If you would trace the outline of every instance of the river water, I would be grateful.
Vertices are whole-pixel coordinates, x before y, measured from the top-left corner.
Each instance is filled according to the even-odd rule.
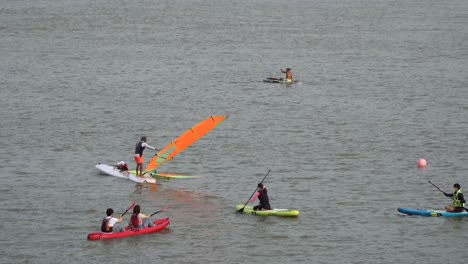
[[[466,219],[425,218],[404,216],[395,211],[398,207],[441,208],[450,201],[429,184],[428,179],[448,191],[456,181],[468,190],[468,1],[284,0],[184,0],[98,1],[4,0],[0,7],[0,100],[2,117],[0,123],[0,210],[0,263],[372,263],[425,263],[462,262],[468,255],[468,223]],[[101,162],[111,165],[122,159],[134,167],[132,155],[134,144],[145,134],[149,144],[161,148],[189,128],[210,115],[230,115],[226,121],[174,159],[161,167],[160,171],[206,176],[201,179],[161,181],[155,186],[140,185],[129,181],[99,174],[94,165]],[[87,234],[96,231],[108,206],[120,213],[134,201],[141,205],[144,213],[152,213],[171,204],[170,209],[155,216],[172,218],[170,228],[158,234],[107,241],[86,241]],[[270,172],[265,181],[273,208],[297,208],[302,212],[298,218],[259,217],[235,213],[234,206],[245,203],[269,168]],[[287,85],[262,83],[264,77],[283,77],[279,69],[289,67],[300,84]],[[428,162],[426,169],[416,169],[416,161],[423,156]],[[144,156],[147,162],[154,152],[146,149]]]

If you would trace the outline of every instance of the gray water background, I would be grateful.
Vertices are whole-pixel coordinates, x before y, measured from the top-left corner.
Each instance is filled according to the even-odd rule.
[[[468,254],[468,219],[427,218],[403,216],[396,211],[397,207],[440,208],[451,202],[426,181],[432,181],[448,191],[458,181],[467,191],[468,43],[468,1],[279,0],[133,1],[3,0],[0,6],[0,147],[0,263],[368,263],[463,263]],[[142,135],[148,136],[148,144],[161,148],[189,128],[210,115],[230,115],[227,120],[172,161],[161,167],[162,171],[206,176],[202,179],[161,181],[155,186],[139,185],[129,181],[99,174],[93,165],[100,162],[111,164],[123,159],[133,167],[132,153],[135,144]],[[121,213],[134,201],[140,204],[144,212],[151,213],[172,204],[171,209],[156,216],[172,218],[170,228],[158,234],[107,241],[86,241],[87,234],[96,230],[108,206]],[[273,170],[265,181],[272,205],[277,208],[298,208],[302,214],[297,218],[259,217],[235,213],[235,204],[244,204],[268,169]],[[262,77],[282,77],[279,68],[292,67],[294,76],[301,84],[289,86],[263,83]],[[418,170],[415,163],[421,156],[428,160],[427,168]],[[147,149],[144,156],[147,162],[153,154]]]

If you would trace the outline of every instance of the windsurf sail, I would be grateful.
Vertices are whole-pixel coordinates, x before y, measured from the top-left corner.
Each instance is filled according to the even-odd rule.
[[[174,140],[155,155],[149,162],[146,168],[144,174],[154,170],[166,162],[172,159],[176,155],[184,150],[217,126],[218,125],[228,118],[228,116],[212,116],[194,126],[185,132],[180,136]]]

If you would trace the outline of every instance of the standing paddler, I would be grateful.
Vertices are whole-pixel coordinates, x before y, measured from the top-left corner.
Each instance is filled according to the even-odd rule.
[[[145,148],[149,148],[150,149],[155,150],[157,149],[146,143],[147,139],[147,136],[142,136],[140,141],[136,144],[135,148],[135,152],[134,159],[137,165],[136,166],[136,170],[135,175],[138,177],[143,177],[143,152]]]

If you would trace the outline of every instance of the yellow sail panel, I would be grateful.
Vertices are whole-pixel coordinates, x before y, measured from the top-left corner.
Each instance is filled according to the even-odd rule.
[[[184,150],[199,139],[205,135],[226,119],[229,116],[212,116],[199,123],[185,132],[180,136],[174,140],[160,151],[150,160],[146,168],[145,173],[152,171]]]

